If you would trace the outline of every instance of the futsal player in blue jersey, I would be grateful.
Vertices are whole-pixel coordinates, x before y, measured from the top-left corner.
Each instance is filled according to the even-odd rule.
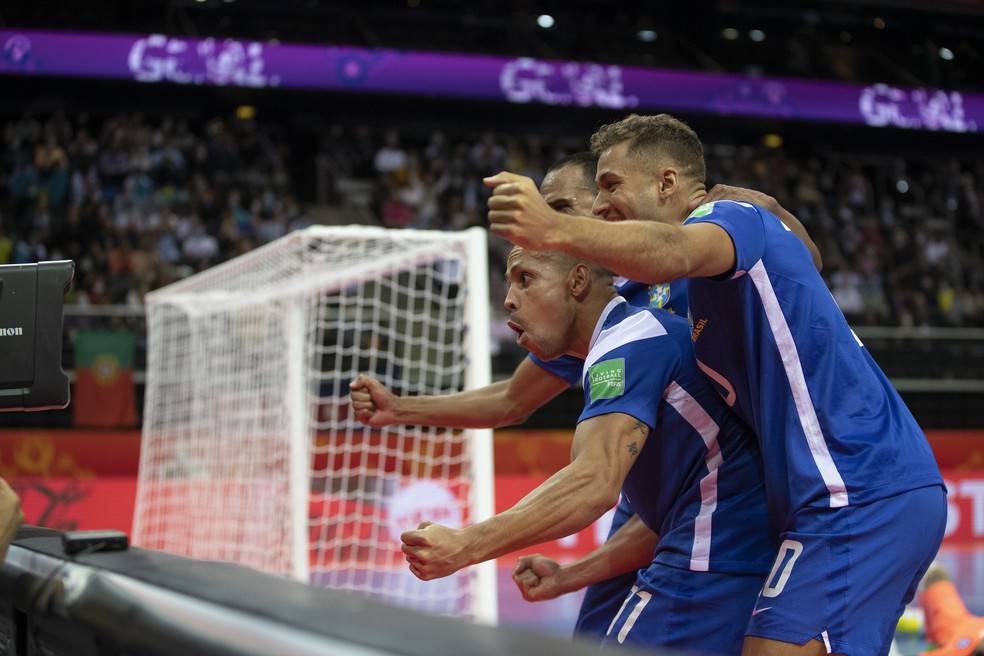
[[[567,387],[580,385],[584,360],[566,355],[545,362],[531,354],[507,380],[469,392],[435,397],[424,396],[396,398],[378,382],[363,375],[352,386],[353,406],[359,418],[370,426],[381,426],[398,423],[464,427],[497,427],[519,423]],[[601,640],[635,582],[635,571],[607,577],[591,572],[567,579],[569,586],[562,592],[571,592],[587,586],[575,624],[575,633],[581,637]],[[591,213],[596,189],[594,177],[598,159],[587,151],[570,156],[550,166],[539,190],[547,204],[556,211],[576,216]],[[619,278],[614,281],[617,292],[633,306],[660,308],[684,317],[687,311],[686,280],[651,285]],[[747,199],[759,202],[775,202],[771,198],[751,190],[720,185],[711,191],[711,196]],[[635,513],[623,494],[615,509],[607,539],[611,540]],[[623,540],[632,540],[637,545],[656,540],[644,527],[623,533]],[[817,250],[794,216],[788,219],[815,254]],[[611,548],[593,554],[589,563],[607,562]],[[605,212],[600,218],[617,221],[622,219],[616,212]]]
[[[628,221],[603,226],[588,218],[556,216],[531,193],[524,178],[505,173],[487,180],[496,189],[489,202],[492,231],[524,247],[558,249],[577,257],[589,257],[619,274],[654,283],[690,278],[689,300],[694,348],[700,366],[729,406],[757,432],[762,449],[770,517],[782,542],[747,628],[745,654],[887,654],[896,622],[940,544],[946,521],[945,489],[929,445],[906,406],[846,322],[803,247],[772,212],[753,204],[722,201],[704,204],[704,162],[699,140],[686,125],[666,115],[650,117],[633,116],[599,130],[592,138],[592,149],[600,155],[595,210],[612,204]]]
[[[659,539],[654,550],[635,552],[642,560],[623,560],[606,575],[632,571],[647,563],[607,629],[605,643],[674,647],[704,654],[739,654],[744,625],[773,558],[775,542],[768,526],[761,466],[756,440],[744,424],[730,412],[696,366],[687,321],[664,310],[632,307],[612,288],[610,274],[594,265],[557,253],[536,253],[514,248],[509,257],[507,275],[510,284],[506,302],[518,343],[546,362],[564,353],[583,359],[585,406],[575,432],[571,462],[512,508],[485,521],[458,530],[427,523],[401,536],[412,573],[425,580],[446,576],[463,567],[580,530],[608,510],[622,489],[640,520]]]
[[[573,215],[590,213],[595,193],[594,177],[598,159],[589,152],[576,154],[554,165],[547,174],[540,188],[544,199],[554,210]],[[635,582],[635,572],[629,572],[590,584],[585,591],[574,628],[575,635],[600,639],[604,636],[612,619]],[[616,291],[633,306],[661,308],[685,317],[687,312],[686,279],[671,283],[650,285],[618,278],[614,280]],[[584,360],[565,355],[546,362],[530,353],[529,360],[545,372],[564,381],[569,386],[575,387],[580,384]],[[623,494],[614,512],[607,540],[611,539],[634,514],[631,504]]]
[[[519,423],[568,387],[580,385],[583,360],[567,355],[545,362],[531,354],[507,380],[464,393],[433,397],[423,396],[397,398],[390,393],[377,381],[362,375],[352,386],[353,407],[361,421],[376,427],[397,423],[463,427],[499,427]],[[576,215],[590,214],[596,190],[594,177],[598,158],[588,152],[580,152],[557,162],[546,173],[540,191],[550,207],[561,213]],[[586,589],[575,625],[575,633],[584,638],[602,640],[611,621],[635,583],[636,573],[632,571],[599,580]],[[649,285],[616,279],[616,290],[634,306],[662,308],[686,317],[686,280],[670,284]],[[608,535],[610,540],[634,513],[626,497],[620,496]]]

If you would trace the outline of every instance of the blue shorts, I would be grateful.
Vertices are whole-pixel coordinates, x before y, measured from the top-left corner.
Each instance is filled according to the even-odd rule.
[[[576,637],[601,642],[613,618],[636,581],[637,572],[631,572],[590,586],[586,589],[575,626],[574,632]],[[611,527],[607,539],[611,538],[633,515],[634,511],[623,494],[616,508]]]
[[[663,647],[710,655],[740,655],[747,621],[764,581],[764,575],[730,574],[691,571],[654,563],[647,569],[640,572],[631,594],[626,597],[602,644],[606,648],[627,644],[645,648]]]
[[[943,486],[931,486],[909,491],[864,505],[839,508],[806,509],[796,514],[791,529],[780,535],[781,544],[775,563],[752,613],[746,634],[802,645],[812,639],[822,640],[830,653],[844,653],[856,656],[888,654],[896,624],[905,606],[912,598],[923,575],[935,556],[942,539],[946,523],[946,496]]]

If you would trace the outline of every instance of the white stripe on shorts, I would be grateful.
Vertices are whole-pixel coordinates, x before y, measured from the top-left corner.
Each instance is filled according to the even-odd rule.
[[[718,469],[723,462],[718,441],[719,426],[700,404],[687,391],[673,380],[664,391],[665,401],[672,407],[699,433],[708,451],[705,457],[708,474],[700,480],[701,504],[694,526],[694,540],[690,565],[691,571],[708,571],[712,532],[712,517],[717,505],[718,495]]]

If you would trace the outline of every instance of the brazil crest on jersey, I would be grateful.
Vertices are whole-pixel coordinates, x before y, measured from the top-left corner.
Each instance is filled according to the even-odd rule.
[[[770,512],[778,530],[796,510],[806,507],[837,507],[857,505],[928,485],[942,484],[942,479],[925,436],[898,394],[847,323],[815,267],[805,246],[775,215],[747,203],[720,201],[699,206],[684,224],[713,223],[728,232],[736,252],[735,270],[719,277],[690,279],[689,296],[693,343],[701,369],[713,381],[724,400],[757,432],[762,450]]]
[[[687,317],[687,280],[681,280],[670,283],[662,283],[651,285],[616,277],[615,283],[616,291],[633,306],[663,309],[683,317]],[[580,383],[583,361],[578,358],[570,356],[562,356],[549,361],[544,361],[531,354],[528,356],[539,366],[548,372],[562,379],[572,387]]]
[[[736,416],[729,412],[697,367],[690,344],[690,332],[686,320],[662,310],[634,308],[618,296],[610,302],[598,322],[583,369],[585,407],[578,422],[611,413],[624,413],[646,424],[651,431],[623,485],[623,492],[642,521],[660,536],[654,561],[678,568],[727,573],[767,573],[777,548],[769,532],[759,454],[754,437]]]

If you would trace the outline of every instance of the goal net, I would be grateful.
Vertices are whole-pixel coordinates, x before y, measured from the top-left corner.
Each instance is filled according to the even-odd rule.
[[[400,549],[400,534],[426,519],[454,527],[483,519],[493,514],[491,432],[399,426],[372,430],[358,423],[350,409],[349,382],[364,371],[400,395],[443,394],[481,386],[490,382],[486,234],[479,227],[463,232],[394,231],[362,226],[315,226],[289,235],[256,250],[147,295],[148,373],[134,529],[135,544],[197,558],[230,561],[324,586],[361,591],[378,598],[430,612],[466,616],[490,623],[497,619],[494,563],[467,569],[447,579],[422,583],[410,573]]]

